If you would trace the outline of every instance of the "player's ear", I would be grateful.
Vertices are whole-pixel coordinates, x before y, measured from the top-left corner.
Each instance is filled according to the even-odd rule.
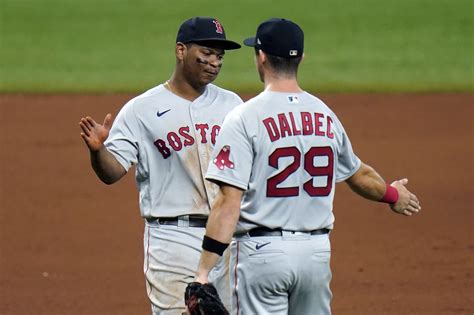
[[[265,53],[261,50],[258,51],[257,60],[262,64],[266,63],[267,59],[267,57]]]
[[[186,45],[180,42],[177,42],[176,45],[175,50],[176,58],[179,60],[183,60],[186,54],[187,50],[187,49]]]

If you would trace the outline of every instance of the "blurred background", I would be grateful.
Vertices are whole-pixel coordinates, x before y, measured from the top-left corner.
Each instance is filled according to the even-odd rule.
[[[305,32],[305,60],[300,72],[301,82],[305,88],[324,92],[359,91],[368,92],[473,91],[473,0],[404,0],[390,1],[368,0],[335,0],[327,1],[299,0],[288,1],[278,0],[193,1],[133,0],[0,0],[1,11],[0,92],[135,92],[144,90],[168,79],[174,66],[174,44],[178,27],[185,19],[198,15],[218,17],[224,26],[228,38],[240,42],[245,38],[254,34],[259,23],[271,17],[285,17],[301,25]],[[261,88],[253,65],[253,51],[247,47],[237,51],[228,52],[223,70],[216,83],[224,87],[245,92],[254,92]]]

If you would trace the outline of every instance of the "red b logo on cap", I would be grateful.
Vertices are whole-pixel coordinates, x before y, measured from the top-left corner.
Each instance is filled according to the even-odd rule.
[[[215,23],[216,29],[216,33],[223,34],[223,30],[222,26],[220,22],[216,20],[213,20],[214,25]]]

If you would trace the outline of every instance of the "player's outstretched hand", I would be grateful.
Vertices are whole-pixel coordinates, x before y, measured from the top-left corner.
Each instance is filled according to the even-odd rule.
[[[399,199],[396,203],[389,205],[394,212],[405,215],[410,216],[417,213],[421,210],[421,206],[418,198],[405,187],[409,180],[405,178],[400,180],[395,181],[390,185],[397,189],[399,195]]]
[[[112,116],[109,112],[106,116],[102,125],[98,123],[93,119],[89,116],[81,118],[79,124],[82,130],[81,136],[91,151],[96,151],[100,150],[103,146],[104,141],[106,140],[109,134],[112,123]]]

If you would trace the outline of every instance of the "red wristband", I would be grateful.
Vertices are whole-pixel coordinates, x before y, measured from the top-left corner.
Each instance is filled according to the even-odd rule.
[[[384,195],[379,201],[382,202],[386,203],[393,204],[397,202],[399,197],[398,190],[392,186],[387,184],[386,185],[386,191]]]

